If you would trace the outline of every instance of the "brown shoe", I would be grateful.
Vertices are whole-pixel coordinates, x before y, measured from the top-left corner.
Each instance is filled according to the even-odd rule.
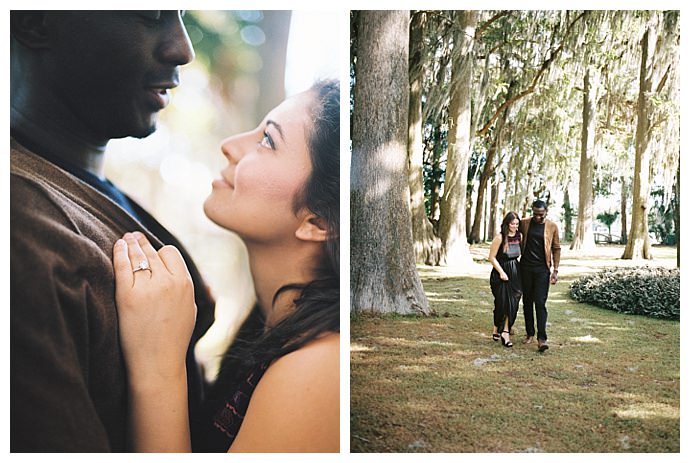
[[[538,340],[538,350],[539,352],[543,352],[547,350],[549,347],[546,341],[544,340]]]
[[[534,337],[532,336],[525,336],[525,337],[523,341],[524,344],[530,344],[534,342]]]

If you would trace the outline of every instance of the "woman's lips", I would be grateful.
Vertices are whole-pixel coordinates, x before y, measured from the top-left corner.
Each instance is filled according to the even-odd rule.
[[[225,178],[221,176],[220,178],[217,178],[213,180],[212,185],[214,187],[221,188],[225,188],[232,189],[233,187]]]

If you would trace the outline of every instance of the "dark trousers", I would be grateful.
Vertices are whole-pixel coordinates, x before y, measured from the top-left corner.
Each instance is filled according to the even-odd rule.
[[[526,266],[520,266],[523,294],[523,308],[526,332],[528,336],[535,336],[534,317],[534,311],[536,307],[537,329],[537,339],[545,341],[547,340],[546,330],[547,316],[546,302],[550,284],[550,272],[548,268],[533,268]]]

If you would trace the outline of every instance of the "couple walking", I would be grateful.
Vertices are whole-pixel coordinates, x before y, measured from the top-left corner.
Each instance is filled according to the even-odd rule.
[[[532,204],[532,217],[522,219],[514,212],[509,212],[503,219],[500,230],[493,240],[489,251],[489,261],[493,267],[490,277],[490,284],[494,299],[494,324],[492,338],[496,341],[500,340],[505,347],[512,347],[510,332],[517,316],[519,301],[522,296],[526,333],[525,344],[533,343],[535,334],[534,313],[536,309],[538,351],[542,352],[548,349],[546,329],[547,317],[546,301],[548,296],[549,284],[557,284],[560,258],[560,244],[558,228],[556,224],[546,218],[547,208],[545,201],[537,200]]]

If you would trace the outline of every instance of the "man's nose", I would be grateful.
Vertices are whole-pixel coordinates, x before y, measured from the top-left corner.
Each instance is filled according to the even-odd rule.
[[[170,27],[166,29],[166,36],[160,47],[160,57],[162,61],[178,66],[184,65],[190,63],[195,57],[193,47],[179,12],[175,12],[175,18],[170,20]]]

